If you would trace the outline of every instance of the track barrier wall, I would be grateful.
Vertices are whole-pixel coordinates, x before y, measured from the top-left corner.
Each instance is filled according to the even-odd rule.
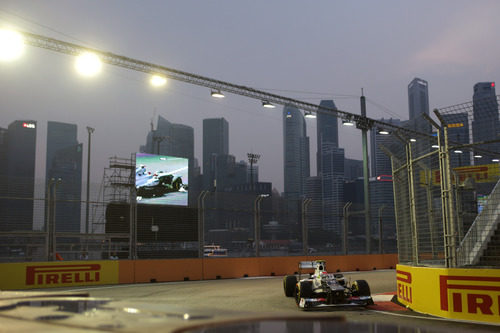
[[[500,269],[471,269],[414,267],[402,265],[397,265],[397,295],[400,302],[415,311],[440,317],[461,320],[490,323],[500,324]]]
[[[163,282],[211,279],[224,279],[263,276],[281,276],[297,272],[299,261],[322,259],[326,260],[328,271],[365,271],[377,269],[392,269],[396,267],[397,261],[397,254],[376,255],[323,256],[319,257],[306,256],[288,257],[230,258],[182,259],[124,260],[80,261],[13,263],[0,263],[0,290],[14,290],[112,284]]]

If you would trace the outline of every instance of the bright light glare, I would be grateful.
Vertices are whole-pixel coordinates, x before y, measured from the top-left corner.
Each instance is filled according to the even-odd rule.
[[[167,80],[165,77],[157,75],[153,75],[151,78],[150,82],[153,86],[158,87],[162,86],[166,84]]]
[[[95,53],[85,52],[78,56],[75,63],[75,67],[78,73],[84,76],[89,77],[95,76],[98,72],[99,73],[102,67],[102,63],[100,59]]]
[[[410,138],[410,142],[416,142],[417,140],[413,138]]]
[[[225,96],[223,93],[218,90],[216,91],[211,91],[211,96],[215,98],[224,98]]]
[[[21,34],[11,30],[6,30],[2,29],[0,32],[0,61],[11,61],[16,59],[20,57],[24,50],[24,41]]]
[[[439,145],[432,145],[432,148],[439,148]]]
[[[386,135],[391,134],[386,130],[381,130],[380,129],[379,134]]]

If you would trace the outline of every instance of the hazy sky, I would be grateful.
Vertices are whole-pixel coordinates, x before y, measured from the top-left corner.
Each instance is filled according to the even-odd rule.
[[[334,98],[338,109],[359,114],[359,95],[362,87],[368,100],[367,115],[373,118],[408,118],[407,84],[416,76],[428,80],[431,109],[457,104],[472,100],[472,87],[476,82],[497,80],[500,75],[500,44],[498,40],[500,29],[500,0],[430,0],[300,1],[290,0],[222,1],[42,0],[0,0],[0,27],[12,27],[158,64],[319,104],[320,99]],[[207,89],[172,81],[160,90],[150,87],[144,74],[106,66],[100,76],[90,79],[81,78],[74,71],[72,57],[27,46],[23,57],[15,63],[0,64],[0,128],[17,119],[38,120],[37,176],[44,177],[46,120],[74,123],[79,126],[79,141],[87,143],[86,126],[95,127],[92,149],[92,179],[100,183],[109,156],[128,157],[144,143],[152,118],[161,115],[172,122],[189,125],[195,128],[195,152],[201,165],[202,123],[203,118],[224,117],[229,121],[230,151],[238,160],[246,159],[246,152],[260,153],[260,181],[270,181],[281,191],[283,187],[283,170],[282,107],[269,111],[261,108],[259,101],[228,94],[224,100],[214,100]],[[360,131],[341,130],[340,145],[345,148],[347,158],[361,158]],[[311,139],[311,170],[315,170],[316,122],[308,120],[308,134]]]

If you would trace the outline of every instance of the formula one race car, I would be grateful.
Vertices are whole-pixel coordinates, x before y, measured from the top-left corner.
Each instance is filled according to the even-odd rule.
[[[299,308],[305,309],[331,307],[362,306],[374,305],[373,301],[368,283],[364,280],[356,280],[351,284],[346,282],[343,274],[335,273],[327,273],[324,259],[314,261],[304,261],[299,263],[299,272],[298,276],[292,275],[285,276],[283,282],[284,290],[286,297],[294,297]],[[307,278],[302,279],[302,269],[314,269],[314,273]]]
[[[151,178],[144,181],[141,185],[136,187],[137,195],[145,198],[160,197],[168,193],[175,192],[182,192],[186,190],[187,185],[183,184],[181,177],[161,171],[157,171]]]

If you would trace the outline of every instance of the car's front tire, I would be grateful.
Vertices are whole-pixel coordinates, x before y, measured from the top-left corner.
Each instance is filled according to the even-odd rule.
[[[301,298],[311,298],[313,293],[312,281],[302,281],[297,284],[295,298],[297,305],[299,305]]]
[[[371,294],[370,289],[368,283],[364,280],[356,280],[352,283],[352,287],[353,295],[356,296],[370,296]]]

